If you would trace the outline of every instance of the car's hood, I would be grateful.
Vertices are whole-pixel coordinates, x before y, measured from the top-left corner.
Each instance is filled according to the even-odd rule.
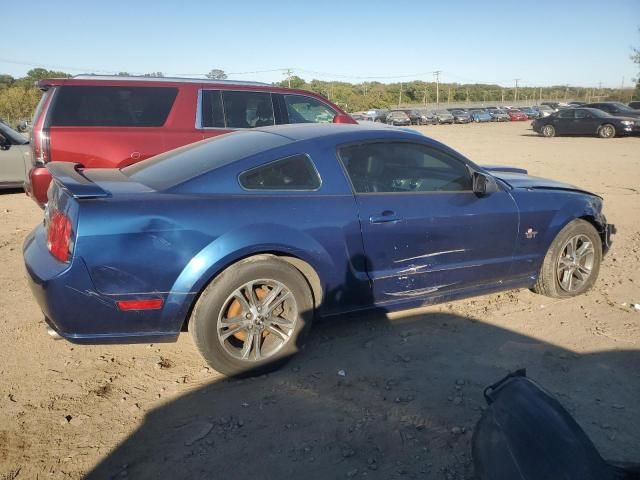
[[[491,166],[487,166],[482,168],[486,168],[493,176],[505,182],[511,187],[515,189],[554,190],[560,190],[577,192],[597,196],[598,195],[570,184],[553,180],[528,175],[525,170],[513,167]]]

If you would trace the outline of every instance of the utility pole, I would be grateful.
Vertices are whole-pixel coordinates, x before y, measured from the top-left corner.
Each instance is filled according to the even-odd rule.
[[[568,93],[569,88],[567,84],[565,87],[564,103],[565,102],[566,104]]]
[[[435,71],[434,74],[436,82],[436,105],[438,109],[439,107],[439,77],[441,73],[441,71]]]
[[[402,102],[402,87],[403,85],[401,81],[400,86],[399,99],[398,104],[398,106],[399,108]]]
[[[428,90],[425,86],[424,97],[424,106],[427,107],[428,103]]]
[[[519,78],[515,78],[517,79],[514,79],[515,83],[514,100],[514,103],[517,102],[518,96],[518,83],[520,79]]]
[[[504,88],[502,88],[501,91],[501,103],[504,104]]]
[[[284,73],[287,77],[288,84],[288,88],[291,88],[291,77],[293,73],[293,69],[292,71],[289,67]]]

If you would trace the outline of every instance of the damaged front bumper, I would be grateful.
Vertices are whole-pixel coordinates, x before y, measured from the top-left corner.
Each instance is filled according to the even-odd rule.
[[[614,224],[605,224],[604,230],[601,233],[603,244],[603,253],[606,253],[611,248],[612,242],[612,236],[618,232]]]

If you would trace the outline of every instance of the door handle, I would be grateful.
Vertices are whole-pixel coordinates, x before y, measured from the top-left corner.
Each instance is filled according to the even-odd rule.
[[[396,223],[402,220],[401,216],[396,215],[394,211],[386,210],[380,215],[372,215],[369,219],[371,224],[392,223]]]

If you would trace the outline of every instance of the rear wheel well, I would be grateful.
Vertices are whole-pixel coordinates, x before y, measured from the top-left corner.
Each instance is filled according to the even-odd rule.
[[[306,280],[311,291],[313,298],[314,307],[318,308],[322,301],[323,295],[322,285],[319,276],[313,267],[305,261],[297,257],[279,252],[261,252],[237,259],[220,270],[205,283],[192,301],[188,312],[182,326],[181,331],[187,331],[189,322],[193,309],[202,293],[213,280],[226,270],[241,262],[255,260],[267,257],[275,257],[288,263],[299,271]]]

